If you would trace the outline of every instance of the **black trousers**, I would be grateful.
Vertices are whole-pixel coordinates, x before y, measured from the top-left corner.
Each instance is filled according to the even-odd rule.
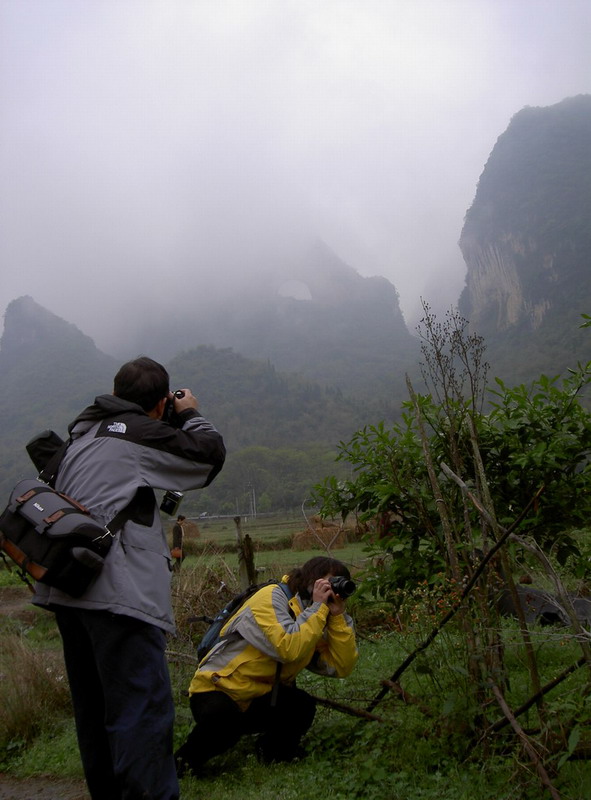
[[[295,687],[279,685],[275,706],[271,705],[271,692],[253,700],[246,711],[242,711],[230,697],[221,691],[217,691],[193,694],[190,699],[191,710],[196,724],[185,743],[174,756],[195,772],[209,759],[230,749],[243,735],[261,733],[257,743],[258,754],[266,761],[290,761],[296,756],[301,738],[313,722],[316,706],[315,700],[305,692]]]
[[[179,791],[172,749],[174,710],[170,681],[165,655],[165,633],[157,627],[126,616],[106,612],[64,607],[56,611],[56,618],[63,642],[66,666],[73,703],[79,746],[88,788],[94,800],[178,800]]]

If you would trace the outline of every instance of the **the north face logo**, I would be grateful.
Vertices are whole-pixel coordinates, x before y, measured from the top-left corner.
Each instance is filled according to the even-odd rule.
[[[127,427],[125,423],[121,422],[113,422],[107,426],[107,430],[112,433],[116,433],[123,434],[127,432]]]

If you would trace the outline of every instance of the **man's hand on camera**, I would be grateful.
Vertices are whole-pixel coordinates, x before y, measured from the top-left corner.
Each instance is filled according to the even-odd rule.
[[[339,596],[334,594],[331,584],[327,578],[320,578],[315,583],[313,588],[312,597],[314,602],[322,602],[327,604],[331,615],[338,615],[344,613],[345,609],[345,600]]]
[[[196,398],[189,389],[183,389],[184,394],[182,397],[178,397],[171,392],[169,394],[169,399],[173,400],[173,405],[175,413],[179,414],[184,411],[190,409],[198,410],[198,402]]]

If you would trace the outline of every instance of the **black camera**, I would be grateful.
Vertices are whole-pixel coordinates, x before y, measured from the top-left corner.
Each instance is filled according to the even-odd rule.
[[[174,399],[167,399],[167,400],[162,417],[162,421],[172,424],[174,415]],[[181,398],[185,396],[185,392],[182,390],[177,390],[172,393],[174,398]]]
[[[165,492],[159,509],[170,516],[174,516],[178,510],[178,509],[183,498],[183,493],[176,491],[170,490]]]
[[[356,585],[354,581],[348,579],[343,576],[333,576],[328,579],[335,595],[337,595],[343,599],[349,598],[356,590]]]

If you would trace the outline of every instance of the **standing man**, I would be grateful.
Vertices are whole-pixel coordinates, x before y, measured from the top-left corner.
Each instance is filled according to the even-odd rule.
[[[115,377],[113,395],[100,395],[69,425],[70,444],[61,463],[55,486],[87,507],[95,518],[105,524],[126,507],[130,518],[115,536],[101,573],[81,597],[76,598],[39,583],[32,602],[54,611],[62,639],[76,722],[78,741],[88,787],[93,800],[177,800],[179,792],[172,753],[174,708],[165,651],[166,635],[175,631],[170,594],[171,559],[154,489],[182,491],[206,487],[221,470],[226,453],[221,434],[197,412],[197,400],[187,388],[182,397],[171,395],[167,370],[149,357],[141,357],[123,365]],[[168,421],[162,420],[167,404],[172,404],[173,412]]]
[[[183,514],[179,514],[172,530],[172,549],[171,553],[175,561],[173,568],[176,572],[180,571],[183,558],[183,540],[184,534],[183,523],[186,518]]]

